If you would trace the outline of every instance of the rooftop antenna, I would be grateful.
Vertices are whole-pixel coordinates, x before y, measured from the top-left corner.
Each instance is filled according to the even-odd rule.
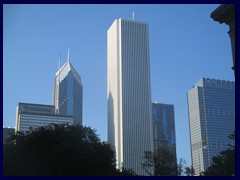
[[[132,19],[134,20],[135,19],[135,15],[133,11],[132,13]]]
[[[68,47],[68,54],[67,61],[70,62],[70,49]]]
[[[56,113],[59,114],[59,91],[60,77],[60,69],[61,55],[59,55],[58,71],[57,83],[57,85],[56,89],[57,87],[57,92],[56,97],[57,95],[56,109]]]
[[[59,55],[59,59],[58,66],[58,72],[60,69],[61,57],[60,53]]]

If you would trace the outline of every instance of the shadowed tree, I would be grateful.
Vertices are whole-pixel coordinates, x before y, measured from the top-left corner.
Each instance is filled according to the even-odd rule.
[[[115,168],[115,160],[114,152],[109,144],[101,142],[95,131],[88,127],[83,127],[79,125],[69,126],[71,125],[62,125],[52,124],[48,126],[35,129],[31,129],[25,133],[19,132],[10,138],[11,142],[4,146],[4,175],[43,176],[69,176],[92,175],[133,175],[132,172],[125,171],[121,172]]]
[[[177,170],[178,176],[183,176],[184,171],[186,163],[186,161],[184,159],[180,158],[179,163],[177,166]]]
[[[194,176],[195,175],[195,171],[193,167],[193,166],[189,167],[185,167],[185,175],[188,176]]]
[[[159,147],[156,152],[146,151],[145,154],[144,159],[144,163],[142,163],[142,166],[147,173],[152,176],[176,176],[177,174],[177,164],[176,159],[172,151],[165,147]]]

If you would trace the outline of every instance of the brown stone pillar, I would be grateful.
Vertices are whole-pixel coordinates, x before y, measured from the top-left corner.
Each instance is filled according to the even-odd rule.
[[[211,18],[214,20],[219,22],[220,23],[224,23],[228,25],[229,26],[229,30],[228,33],[231,41],[232,55],[233,61],[233,65],[232,69],[234,70],[234,75],[235,73],[235,5],[233,4],[223,4],[221,5],[211,13]]]

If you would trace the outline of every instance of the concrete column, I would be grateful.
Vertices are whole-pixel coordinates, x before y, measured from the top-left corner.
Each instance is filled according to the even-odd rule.
[[[234,70],[234,75],[235,73],[235,5],[233,4],[222,4],[211,13],[211,17],[214,21],[218,21],[220,23],[224,23],[228,25],[229,27],[229,32],[228,32],[231,42],[232,53],[233,65],[232,69]]]

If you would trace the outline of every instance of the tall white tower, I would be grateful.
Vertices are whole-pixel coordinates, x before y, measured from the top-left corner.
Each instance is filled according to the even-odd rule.
[[[151,96],[150,77],[149,43],[148,30],[148,24],[134,20],[116,19],[108,30],[107,34],[108,40],[107,38],[108,80],[108,142],[112,144],[115,149],[117,164],[117,168],[130,168],[140,175],[146,175],[141,165],[143,161],[145,151],[153,151],[152,126]]]

